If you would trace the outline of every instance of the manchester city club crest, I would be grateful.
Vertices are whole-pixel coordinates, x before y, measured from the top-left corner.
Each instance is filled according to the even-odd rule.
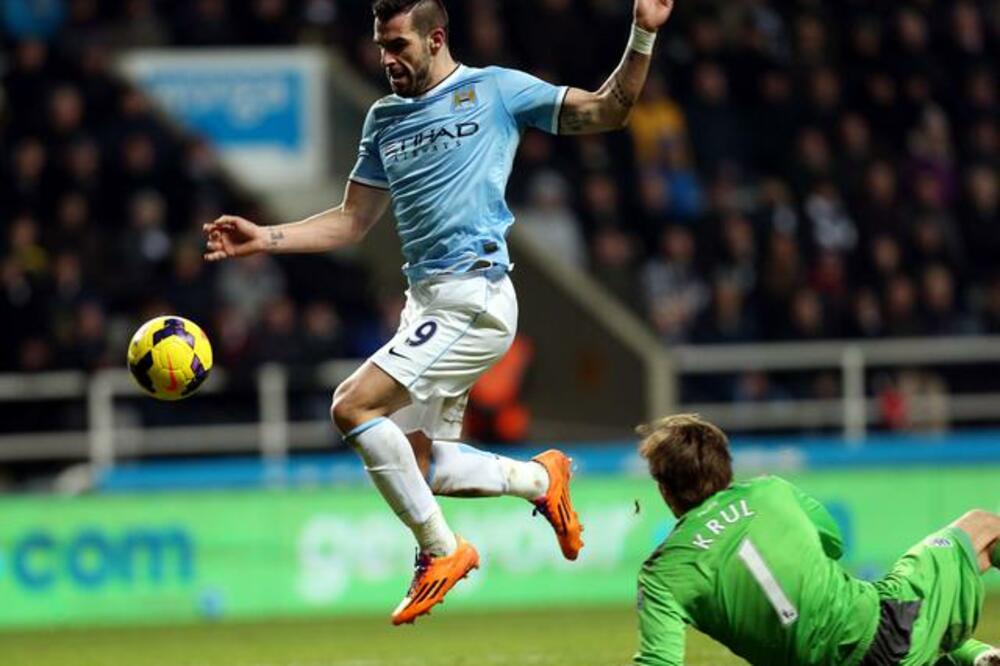
[[[458,90],[453,93],[453,111],[457,111],[475,108],[477,104],[477,97],[474,84]]]

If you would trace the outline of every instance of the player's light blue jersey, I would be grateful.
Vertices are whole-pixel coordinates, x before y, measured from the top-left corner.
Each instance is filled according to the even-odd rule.
[[[496,67],[481,69],[459,65],[457,70],[424,95],[410,99],[391,94],[375,103],[365,119],[358,160],[349,179],[365,185],[391,191],[409,281],[414,282],[436,274],[466,271],[481,259],[508,268],[510,263],[505,237],[514,218],[503,198],[522,130],[530,126],[556,134],[560,110],[567,88],[554,86],[522,72]]]

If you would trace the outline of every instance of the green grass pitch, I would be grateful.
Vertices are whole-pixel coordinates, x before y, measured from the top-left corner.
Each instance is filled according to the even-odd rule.
[[[558,610],[480,614],[456,612],[446,607],[412,627],[391,628],[386,618],[362,618],[207,625],[119,630],[82,630],[0,633],[0,662],[5,666],[593,666],[628,665],[636,645],[635,618],[630,608]],[[690,632],[686,663],[692,666],[727,666],[745,663],[702,635]],[[977,637],[985,641],[1000,642],[1000,596],[989,600]]]

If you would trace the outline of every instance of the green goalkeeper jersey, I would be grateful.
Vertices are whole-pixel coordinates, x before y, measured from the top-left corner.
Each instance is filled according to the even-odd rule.
[[[644,666],[683,665],[685,629],[688,624],[712,637],[754,665],[779,666],[852,666],[861,661],[871,642],[879,622],[879,599],[874,585],[850,577],[837,562],[843,551],[842,539],[834,520],[822,505],[780,477],[763,477],[722,490],[682,517],[666,540],[643,566],[639,579],[640,648],[634,664]]]

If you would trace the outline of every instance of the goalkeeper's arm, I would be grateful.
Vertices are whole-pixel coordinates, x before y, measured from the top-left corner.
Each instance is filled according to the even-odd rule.
[[[640,575],[638,604],[640,643],[639,650],[634,658],[634,666],[683,666],[684,658],[686,622],[683,611],[671,593],[656,581],[654,576]]]
[[[939,660],[934,666],[997,666],[1000,662],[1000,650],[971,638],[959,646],[957,650],[953,650]]]
[[[838,525],[830,513],[820,502],[789,482],[797,501],[817,530],[823,549],[827,556],[838,561],[844,554],[844,544]]]
[[[1000,665],[1000,650],[993,648],[989,645],[973,639],[968,639],[959,648],[942,657],[936,662],[934,666],[995,666]]]

